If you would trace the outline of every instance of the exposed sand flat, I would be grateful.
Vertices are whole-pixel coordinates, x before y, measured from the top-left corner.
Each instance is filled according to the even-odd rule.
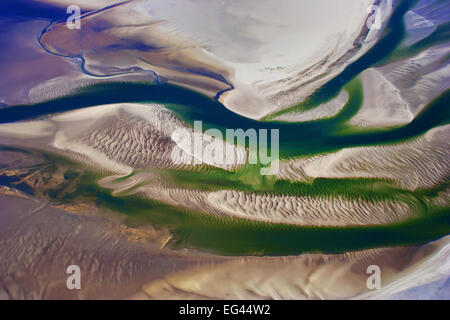
[[[400,94],[400,90],[396,88],[374,68],[364,70],[360,76],[362,80],[364,92],[364,101],[362,107],[358,112],[349,122],[350,124],[363,127],[385,127],[399,125],[408,123],[413,120],[414,116],[410,111],[408,103],[401,98]]]
[[[366,177],[394,179],[402,187],[414,190],[420,188],[429,188],[445,181],[448,177],[450,170],[450,124],[432,129],[425,134],[413,140],[401,143],[382,146],[347,148],[334,153],[303,159],[293,160],[280,164],[279,176],[288,179],[306,180],[319,177],[328,178],[349,178]]]
[[[205,1],[189,1],[181,5],[171,5],[172,1],[151,1],[147,6],[153,15],[169,20],[168,25],[199,40],[213,55],[230,66],[234,72],[232,80],[235,89],[224,93],[221,100],[228,108],[247,117],[259,118],[273,111],[303,100],[313,91],[342,70],[344,65],[338,60],[345,55],[348,60],[355,59],[372,45],[378,31],[364,33],[367,9],[374,1],[350,1],[338,2],[323,0],[313,2],[283,0],[275,5],[270,1],[244,1],[235,1],[224,3]],[[389,15],[392,5],[391,1],[380,1],[381,19],[385,20]],[[206,12],[198,22],[197,7]],[[361,38],[367,41],[358,48]],[[208,24],[210,28],[203,28],[202,22]]]
[[[296,122],[303,122],[315,120],[332,117],[338,114],[343,108],[347,102],[349,97],[347,91],[343,90],[337,97],[326,103],[320,105],[311,110],[303,112],[292,112],[283,114],[273,119],[277,121]]]
[[[448,256],[443,253],[448,251],[449,237],[443,239],[419,248],[394,248],[369,250],[336,255],[307,254],[296,257],[270,258],[242,258],[212,266],[201,266],[167,276],[162,279],[154,281],[143,286],[142,292],[134,298],[167,299],[185,299],[200,298],[223,299],[331,299],[360,298],[362,294],[368,291],[366,281],[369,276],[366,272],[368,266],[373,265],[379,266],[381,270],[381,290],[372,291],[368,296],[389,292],[390,283],[403,282],[403,287],[397,287],[399,291],[412,287],[419,279],[407,283],[408,278],[399,280],[403,275],[413,271],[422,264],[425,268],[433,263],[438,263],[436,269],[440,270],[440,275],[449,276],[450,272],[448,268]],[[425,284],[430,279],[422,279]],[[442,259],[434,259],[438,255]],[[426,292],[430,296],[434,292]],[[389,293],[383,297],[390,297]]]
[[[52,135],[54,131],[54,127],[50,123],[43,121],[37,121],[35,122],[30,122],[25,125],[22,123],[8,123],[0,125],[0,133],[4,136],[13,136],[20,139],[35,138],[48,137]]]
[[[125,105],[117,105],[107,105],[69,112],[59,115],[47,120],[31,121],[0,125],[0,131],[3,139],[12,139],[15,145],[33,147],[37,147],[46,150],[59,151],[68,156],[76,160],[92,165],[101,170],[105,169],[116,173],[125,174],[129,174],[133,168],[111,157],[107,153],[97,149],[95,143],[91,146],[84,142],[80,137],[90,130],[101,128],[105,124],[116,121],[120,118],[120,111]],[[146,106],[142,105],[138,105],[139,110],[145,110]],[[152,106],[147,106],[147,109],[152,109]]]
[[[49,55],[41,48],[36,40],[41,31],[49,22],[44,20],[22,21],[16,21],[2,17],[0,20],[0,45],[4,48],[9,48],[2,51],[5,57],[0,60],[0,66],[4,75],[0,80],[0,104],[10,105],[27,103],[31,102],[28,96],[30,90],[35,86],[48,80],[65,74],[67,80],[81,73],[77,68],[77,66],[72,64],[60,57]]]
[[[215,257],[190,250],[180,250],[176,251],[165,248],[161,249],[161,241],[167,238],[167,232],[163,230],[156,230],[150,227],[129,228],[122,224],[123,217],[117,216],[110,211],[106,218],[96,207],[81,208],[81,213],[76,215],[54,207],[42,200],[30,198],[6,196],[2,194],[0,198],[0,255],[2,262],[0,266],[0,299],[124,299],[139,291],[143,283],[158,279],[168,273],[205,263],[211,263],[228,259],[221,257]],[[67,275],[66,270],[68,266],[74,264],[80,266],[82,290],[68,290],[66,286]]]
[[[194,87],[203,93],[208,93],[213,97],[217,92],[231,88],[226,79],[231,71],[214,58],[191,39],[184,37],[177,32],[163,31],[161,27],[164,22],[149,15],[143,6],[144,1],[137,0],[124,3],[118,6],[90,14],[82,19],[80,31],[68,29],[64,23],[53,24],[41,38],[42,44],[51,52],[70,57],[82,57],[84,62],[84,71],[95,76],[115,75],[125,73],[149,71],[156,72],[161,79],[176,83]]]
[[[410,267],[398,274],[398,279],[395,280],[378,290],[367,292],[356,297],[356,299],[427,299],[431,298],[436,299],[440,299],[439,294],[429,296],[429,291],[436,290],[436,291],[443,290],[443,296],[449,297],[445,295],[448,291],[446,284],[450,278],[450,246],[449,235],[439,242],[443,244],[424,260],[411,265]]]
[[[103,187],[112,189],[115,194],[122,192],[129,194],[139,194],[151,199],[175,206],[182,207],[212,215],[238,217],[258,221],[309,226],[336,226],[388,224],[401,221],[414,216],[414,209],[405,203],[390,200],[380,201],[370,201],[363,199],[348,200],[342,197],[300,197],[285,195],[266,194],[264,195],[231,190],[211,191],[202,191],[172,186],[163,180],[148,176],[148,172],[134,174],[131,178],[123,178],[119,181],[115,181],[117,176],[108,177],[100,180],[99,184]]]
[[[411,45],[425,38],[438,28],[438,26],[444,23],[448,22],[448,17],[450,13],[450,6],[447,1],[431,0],[420,0],[411,10],[406,13],[405,18],[405,22],[406,30],[408,34],[403,44],[407,46]]]
[[[107,170],[121,174],[130,174],[134,169],[163,168],[189,168],[210,165],[227,169],[232,169],[247,162],[247,151],[242,147],[236,146],[217,140],[213,140],[210,135],[194,132],[194,128],[188,128],[168,110],[160,105],[150,104],[138,104],[127,103],[97,106],[64,113],[53,117],[47,120],[20,122],[0,125],[0,131],[4,138],[20,139],[14,142],[18,145],[36,147],[36,140],[41,141],[40,148],[59,151],[76,160],[92,165],[101,170]],[[226,149],[234,154],[233,162],[223,163],[215,161],[214,154],[208,152],[206,146],[211,143],[221,143],[225,154]],[[185,135],[181,141],[176,141],[174,133]],[[204,147],[200,148],[195,147],[196,143]]]
[[[441,248],[448,248],[448,237],[425,246],[366,250],[336,255],[313,254],[285,257],[225,257],[209,255],[192,250],[172,250],[167,247],[161,249],[160,243],[164,237],[164,231],[150,228],[128,228],[120,223],[121,219],[110,214],[108,220],[95,214],[92,208],[82,214],[74,215],[34,199],[0,195],[0,202],[5,210],[1,210],[0,255],[9,262],[0,265],[0,297],[5,299],[120,299],[128,297],[133,299],[185,299],[189,298],[258,299],[324,299],[360,297],[367,291],[366,282],[368,276],[365,271],[369,265],[380,265],[382,272],[381,277],[382,289],[371,294],[388,292],[392,293],[416,284],[418,279],[422,284],[436,277],[411,278],[407,276],[410,272],[432,265],[435,275],[448,276],[448,253]],[[82,275],[82,290],[67,290],[65,269],[72,264],[80,265]],[[406,277],[401,287],[397,285],[402,277]],[[428,290],[424,294],[433,296],[434,291]],[[390,289],[393,283],[396,290]]]
[[[300,254],[295,256],[262,256],[266,254],[281,254],[285,250],[339,250],[384,243],[388,246],[422,240],[443,233],[444,224],[403,233],[405,227],[417,225],[410,218],[430,214],[430,222],[439,224],[450,205],[450,125],[438,127],[407,141],[369,147],[356,147],[306,158],[284,160],[276,177],[255,177],[254,167],[241,167],[249,158],[245,149],[234,145],[225,153],[234,155],[232,163],[217,164],[212,154],[203,152],[213,138],[188,126],[163,105],[138,103],[103,105],[50,116],[42,120],[0,124],[0,299],[402,299],[405,298],[450,298],[450,236],[426,244],[372,249],[340,254]],[[0,66],[6,75],[0,80],[0,105],[27,104],[69,95],[77,89],[103,81],[141,81],[179,85],[216,98],[232,111],[256,120],[305,100],[313,92],[340,73],[376,43],[382,31],[367,27],[369,8],[375,3],[380,7],[383,28],[398,0],[30,0],[59,6],[63,15],[68,5],[79,5],[84,10],[95,10],[82,18],[81,30],[69,30],[62,19],[45,29],[40,45],[36,40],[48,22],[31,16],[0,19],[0,45],[9,49],[0,54]],[[445,33],[433,45],[413,57],[365,70],[359,76],[363,83],[364,103],[357,115],[348,122],[355,126],[375,127],[409,124],[435,98],[450,87],[450,45],[436,45],[445,39]],[[404,19],[406,27],[405,41],[394,52],[401,56],[408,52],[402,45],[410,45],[424,38],[449,19],[450,4],[441,0],[417,0]],[[343,89],[335,99],[307,112],[284,114],[275,120],[294,122],[312,121],[337,115],[349,100],[349,94]],[[339,145],[338,132],[314,124],[298,131],[324,135],[325,148]],[[66,266],[74,264],[82,268],[82,291],[66,289]],[[366,268],[371,265],[380,266],[382,290],[368,291]],[[319,178],[381,178],[395,181],[399,187],[412,190],[434,188],[411,193],[406,190],[390,190],[390,182],[314,180]],[[250,256],[224,256],[195,250],[191,245],[225,252],[244,252]],[[50,151],[94,168],[94,171],[36,149]],[[283,148],[283,155],[295,148],[292,130]],[[97,181],[100,187],[111,189],[115,199],[96,187],[93,172],[105,177]],[[195,98],[178,112],[197,113]],[[168,206],[122,197],[133,194]],[[306,236],[287,238],[290,232],[306,230]],[[306,184],[277,181],[277,178],[312,183],[310,190]],[[382,228],[340,228],[393,224]],[[126,216],[109,211],[108,206],[127,213]],[[325,244],[312,239],[325,234]],[[411,221],[412,224],[395,225],[396,222]],[[198,112],[208,118],[208,110]],[[234,174],[217,168],[238,171]]]
[[[126,179],[123,178],[123,176],[108,176],[98,181],[99,185],[106,188],[114,184],[114,189],[112,193],[114,195],[119,195],[122,193],[130,193],[129,189],[133,188],[141,184],[147,183],[151,183],[154,179],[158,178],[156,174],[149,172],[140,172],[134,174]]]
[[[211,139],[206,139],[208,135],[193,131],[193,129],[185,127],[171,112],[160,106],[152,106],[153,110],[147,112],[143,109],[150,106],[125,104],[117,108],[117,117],[106,122],[101,126],[92,126],[76,138],[85,145],[91,147],[120,163],[130,166],[136,169],[155,168],[185,167],[206,164],[227,169],[231,169],[246,162],[246,152],[244,148],[217,141],[213,143],[222,143],[224,151],[228,147],[235,155],[234,162],[229,164],[214,161],[206,151],[206,147]],[[195,148],[196,142],[203,148]]]
[[[439,192],[437,196],[433,200],[432,204],[438,206],[448,206],[448,205],[450,202],[450,188],[448,188],[444,190]]]
[[[366,225],[379,224],[387,224],[404,220],[414,215],[410,207],[404,203],[391,201],[378,201],[370,202],[362,199],[354,200],[347,200],[340,197],[302,197],[267,195],[258,195],[235,191],[218,191],[208,195],[207,200],[209,205],[226,214],[239,217],[275,223],[282,223],[303,225],[328,226]]]
[[[80,72],[79,74],[57,76],[32,87],[28,93],[28,97],[19,103],[37,103],[50,100],[57,98],[66,96],[74,93],[77,89],[81,89],[93,85],[108,82],[135,82],[140,81],[153,83],[152,82],[156,79],[153,73],[149,72],[142,72],[140,73],[136,72],[132,74],[115,75],[101,78],[89,76]]]
[[[80,61],[75,59],[69,59],[49,54],[42,48],[36,40],[43,29],[50,23],[46,20],[18,21],[2,18],[0,22],[1,29],[0,34],[0,44],[9,49],[3,53],[7,58],[0,60],[0,66],[6,76],[0,79],[0,105],[12,105],[36,103],[56,98],[70,94],[76,89],[102,82],[125,81],[144,81],[153,82],[156,78],[152,71],[135,71],[131,73],[99,78],[91,76],[81,71],[79,65]]]
[[[375,69],[399,91],[402,99],[407,103],[409,111],[415,116],[432,100],[450,87],[450,65],[448,61],[448,55],[450,52],[450,46],[446,45],[441,45],[426,49],[414,57],[398,61]],[[377,82],[371,82],[369,86],[378,86]]]
[[[361,75],[364,91],[364,102],[362,107],[359,111],[349,122],[350,124],[363,127],[383,127],[406,124],[412,121],[432,99],[437,97],[450,87],[450,65],[447,60],[450,49],[449,45],[441,45],[426,49],[415,56],[385,65],[381,67],[366,69]]]
[[[93,74],[102,75],[133,70],[151,70],[171,82],[189,87],[212,96],[227,89],[233,89],[222,94],[221,99],[225,106],[238,113],[251,118],[260,118],[268,114],[304,100],[315,90],[344,69],[348,63],[363,55],[376,41],[380,31],[374,28],[370,30],[366,27],[367,9],[375,0],[342,0],[338,2],[330,0],[310,1],[283,0],[274,5],[272,1],[232,1],[228,2],[188,1],[174,5],[173,1],[151,1],[135,0],[113,8],[95,13],[83,18],[81,31],[68,30],[63,23],[52,25],[42,37],[42,43],[52,52],[70,56],[83,56],[85,70]],[[382,0],[377,2],[380,8],[381,21],[385,23],[392,10],[392,0]],[[106,28],[92,28],[94,24]]]

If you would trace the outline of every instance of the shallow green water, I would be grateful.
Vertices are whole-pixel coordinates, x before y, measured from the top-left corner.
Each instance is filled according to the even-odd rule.
[[[230,255],[287,255],[308,252],[340,253],[346,251],[388,246],[407,245],[427,242],[437,239],[450,233],[450,217],[448,208],[422,207],[422,212],[415,218],[401,223],[379,226],[331,227],[302,227],[290,225],[258,222],[239,218],[213,216],[180,208],[133,196],[112,196],[110,191],[97,186],[96,181],[100,176],[93,174],[85,174],[79,179],[76,190],[68,192],[60,191],[52,200],[65,203],[81,199],[95,202],[99,206],[123,213],[128,216],[126,223],[132,226],[151,224],[158,228],[166,228],[175,236],[171,242],[173,246],[180,247],[191,246],[219,254]],[[335,181],[335,186],[332,181],[319,181],[317,186],[304,190],[309,194],[322,191],[339,190],[342,186]],[[346,179],[345,183],[355,186],[372,186],[377,181],[353,181]]]

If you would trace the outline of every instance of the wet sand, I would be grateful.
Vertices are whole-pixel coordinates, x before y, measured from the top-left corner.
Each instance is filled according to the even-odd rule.
[[[418,283],[405,281],[393,288],[388,287],[391,282],[414,271],[427,259],[448,243],[449,237],[424,246],[367,250],[336,255],[310,254],[286,257],[228,257],[214,256],[187,249],[174,250],[165,247],[161,250],[160,232],[149,228],[127,228],[122,225],[120,216],[111,213],[105,214],[94,208],[86,209],[83,214],[75,214],[56,208],[41,200],[1,194],[0,199],[0,259],[9,262],[0,264],[0,299],[177,299],[207,298],[232,299],[304,299],[355,298],[366,292],[367,267],[374,264],[379,265],[382,271],[382,287],[387,286],[388,298]],[[81,290],[67,290],[65,269],[73,263],[81,268]],[[422,285],[441,279],[447,275],[441,271],[448,269],[448,261],[433,258],[435,269],[430,271],[427,277],[420,278]],[[371,292],[368,297],[377,298],[377,292]],[[445,258],[447,250],[439,252]],[[433,295],[434,291],[425,294]]]

